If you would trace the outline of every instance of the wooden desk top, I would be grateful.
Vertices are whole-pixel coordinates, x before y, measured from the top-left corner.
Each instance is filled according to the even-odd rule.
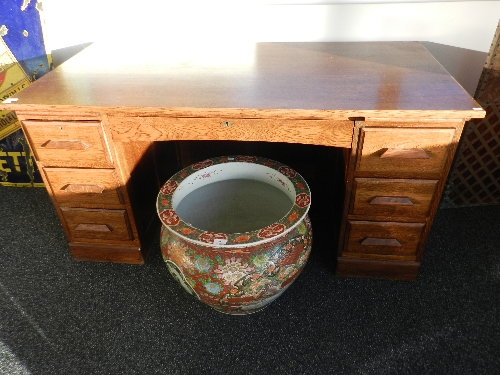
[[[412,118],[426,117],[455,118],[484,117],[484,111],[472,109],[480,107],[419,42],[313,42],[303,43],[260,43],[231,45],[223,47],[215,45],[196,46],[179,44],[156,45],[152,48],[144,46],[93,44],[19,93],[15,104],[1,105],[5,109],[21,111],[67,109],[118,112],[134,110],[143,112],[163,110],[188,116],[207,110],[234,109],[244,117],[259,117],[258,113],[272,110],[284,113],[300,113],[314,117],[321,112],[339,117],[360,116],[376,113],[376,117],[408,117],[410,111]]]

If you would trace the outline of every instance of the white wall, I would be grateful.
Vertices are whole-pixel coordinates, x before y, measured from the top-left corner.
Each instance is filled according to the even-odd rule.
[[[325,5],[326,0],[316,1],[317,5],[307,4],[312,0],[276,0],[273,6],[269,0],[241,1],[225,1],[151,0],[143,1],[117,0],[43,0],[48,49],[58,49],[88,42],[94,42],[104,38],[126,39],[143,33],[159,43],[166,38],[199,39],[248,39],[256,41],[335,41],[414,40],[427,41],[484,52],[488,52],[500,15],[500,1],[481,1],[402,3],[391,3],[366,4],[352,3],[364,0],[352,0],[350,4],[339,4],[342,0],[334,0]],[[300,3],[304,5],[286,5],[282,3]]]

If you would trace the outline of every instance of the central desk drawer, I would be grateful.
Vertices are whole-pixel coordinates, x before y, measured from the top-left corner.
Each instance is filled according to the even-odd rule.
[[[44,166],[58,166],[100,168],[113,168],[112,161],[102,127],[101,122],[85,122],[81,121],[69,122],[45,121],[22,121],[26,130],[37,161],[41,161]]]
[[[376,222],[365,221],[348,221],[348,241],[346,253],[356,254],[361,257],[370,255],[383,256],[391,256],[395,259],[404,259],[411,260],[416,258],[416,251],[425,223],[419,223]]]
[[[279,142],[323,145],[347,148],[352,146],[353,121],[344,120],[313,120],[273,118],[250,119],[246,118],[231,118],[229,114],[226,118],[206,117],[201,118],[191,117],[163,117],[159,116],[143,117],[130,117],[110,115],[108,117],[114,142],[154,141],[169,140],[222,140]]]
[[[58,168],[44,168],[45,173],[50,184],[54,196],[60,205],[73,206],[77,206],[80,204],[87,204],[99,206],[124,204],[120,193],[118,181],[115,171],[110,169],[80,169]]]
[[[431,203],[439,180],[386,179],[364,178],[355,178],[354,182],[355,196],[353,205],[350,213],[354,215],[371,215],[376,216],[411,217],[420,218],[424,221],[429,212]]]
[[[450,128],[386,128],[366,127],[361,130],[360,138],[361,142],[361,149],[357,164],[356,171],[379,172],[393,174],[401,173],[405,174],[409,173],[440,174],[443,168],[455,130]]]
[[[131,240],[132,238],[129,221],[125,210],[86,209],[80,208],[72,208],[62,207],[61,211],[71,237],[78,239],[121,240]]]

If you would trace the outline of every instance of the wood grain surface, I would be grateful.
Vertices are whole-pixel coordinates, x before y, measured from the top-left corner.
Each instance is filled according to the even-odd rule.
[[[46,121],[23,121],[23,125],[27,133],[37,161],[41,161],[44,166],[112,168],[113,165],[107,142],[103,132],[102,125],[98,122],[68,122]]]
[[[95,43],[28,87],[17,95],[18,103],[5,106],[11,109],[29,109],[23,105],[50,106],[54,109],[68,107],[107,107],[109,112],[125,107],[148,108],[204,109],[309,110],[380,111],[379,116],[395,117],[390,113],[399,111],[462,111],[462,117],[485,116],[481,111],[474,113],[473,108],[481,108],[419,42],[381,42],[255,43],[241,43],[237,45],[185,45],[165,42],[133,51],[125,44]]]
[[[401,217],[420,218],[424,221],[429,212],[432,200],[437,187],[438,180],[400,179],[354,178],[354,200],[350,213],[354,215],[397,217]]]
[[[137,142],[167,140],[227,140],[281,142],[323,145],[351,148],[353,121],[304,120],[288,121],[276,119],[258,120],[254,119],[192,118],[134,117],[122,117],[108,116],[114,142]]]
[[[361,130],[362,151],[358,159],[357,171],[381,172],[434,173],[439,176],[443,168],[455,130],[454,128],[383,128],[375,128],[367,127]]]
[[[402,260],[416,261],[416,252],[422,230],[425,225],[424,223],[407,223],[385,222],[355,221],[348,221],[348,248],[341,254],[345,257]]]
[[[111,205],[120,205],[124,203],[120,192],[118,179],[115,170],[109,169],[66,168],[44,168],[43,170],[49,182],[49,185],[57,201],[61,205],[92,205],[95,207],[105,207]]]
[[[70,242],[69,247],[72,255],[75,260],[83,261],[106,262],[110,262],[134,264],[141,265],[145,263],[145,254],[144,250],[137,246],[131,246],[120,244],[121,245],[90,244]]]
[[[132,239],[132,235],[129,226],[130,226],[127,214],[125,210],[90,209],[61,207],[62,215],[63,215],[71,237],[77,239],[105,241],[128,240]]]

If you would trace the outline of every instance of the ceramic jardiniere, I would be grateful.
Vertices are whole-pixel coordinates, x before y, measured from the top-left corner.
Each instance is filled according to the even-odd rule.
[[[157,198],[157,211],[162,223],[161,240],[162,255],[171,274],[192,295],[217,310],[229,314],[247,314],[261,309],[278,297],[299,274],[306,262],[311,249],[312,237],[311,223],[307,215],[311,201],[311,195],[305,180],[293,169],[276,161],[252,156],[234,156],[209,159],[192,165],[178,172],[163,185]]]

